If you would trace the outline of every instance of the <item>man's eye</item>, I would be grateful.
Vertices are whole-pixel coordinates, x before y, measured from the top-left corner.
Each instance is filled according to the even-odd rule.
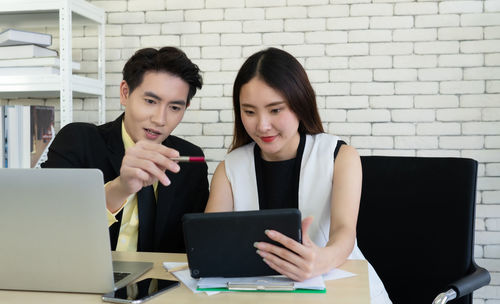
[[[178,106],[170,106],[171,110],[174,111],[180,111],[182,108]]]
[[[145,99],[146,102],[150,104],[154,104],[156,102],[154,100],[150,99]]]

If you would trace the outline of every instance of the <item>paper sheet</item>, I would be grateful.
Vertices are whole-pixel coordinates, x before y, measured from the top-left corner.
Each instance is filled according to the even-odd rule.
[[[184,269],[186,270],[177,271],[172,273],[175,277],[190,289],[194,293],[203,293],[203,291],[199,291],[195,289],[197,289],[198,279],[196,279],[192,278],[190,274],[189,269]],[[184,262],[164,262],[163,265],[167,270],[176,268],[182,266],[183,266],[188,264]],[[208,291],[204,293],[208,294],[206,295],[211,295],[219,293],[220,292],[214,291]]]
[[[195,293],[201,293],[202,291],[197,290],[200,280],[200,288],[219,287],[226,287],[228,279],[226,278],[203,278],[199,280],[192,278],[188,269],[185,270],[177,271],[172,274]],[[339,269],[334,269],[322,276],[318,276],[302,282],[294,282],[295,288],[306,289],[325,289],[324,281],[341,279],[356,276],[356,274]],[[188,264],[184,262],[164,262],[163,265],[167,270],[176,268]],[[277,282],[283,282],[283,280],[290,282],[292,281],[287,278],[282,276],[273,276],[269,277],[260,277],[261,280],[268,280],[270,279]],[[253,278],[231,278],[232,282],[239,281],[237,282],[248,280],[257,280],[254,276]],[[210,295],[218,293],[217,291],[208,291],[207,294]]]
[[[334,269],[329,272],[325,274],[323,274],[323,278],[325,281],[334,280],[356,276],[356,274],[339,269]]]

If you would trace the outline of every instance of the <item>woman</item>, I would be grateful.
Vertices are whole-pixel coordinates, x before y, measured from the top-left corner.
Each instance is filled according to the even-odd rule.
[[[211,190],[206,212],[212,212],[283,208],[298,208],[305,218],[302,223],[303,243],[299,243],[273,230],[265,231],[269,238],[282,244],[285,248],[262,242],[256,243],[257,252],[270,267],[293,280],[300,281],[325,273],[341,265],[347,258],[364,259],[356,244],[356,225],[361,192],[362,174],[359,155],[353,147],[347,145],[337,137],[324,133],[316,104],[315,95],[304,69],[294,57],[282,50],[270,48],[253,55],[246,60],[237,75],[233,90],[233,101],[235,121],[234,136],[230,151],[225,160],[218,165],[211,183]],[[371,266],[369,268],[372,303],[390,303],[382,283]]]

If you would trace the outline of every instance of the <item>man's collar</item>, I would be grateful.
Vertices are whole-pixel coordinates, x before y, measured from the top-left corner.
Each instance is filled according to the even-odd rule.
[[[121,134],[124,145],[125,150],[135,145],[135,143],[130,136],[126,130],[124,122],[124,120],[122,120],[121,127]]]

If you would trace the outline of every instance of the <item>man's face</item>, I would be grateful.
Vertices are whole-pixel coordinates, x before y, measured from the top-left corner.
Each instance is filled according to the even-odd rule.
[[[126,130],[134,142],[141,140],[147,140],[158,143],[162,142],[167,138],[180,122],[184,114],[187,107],[187,98],[189,90],[189,84],[177,76],[164,72],[157,72],[151,71],[144,74],[142,83],[131,93],[126,82],[122,81],[120,85],[120,103],[126,107],[124,122]]]

